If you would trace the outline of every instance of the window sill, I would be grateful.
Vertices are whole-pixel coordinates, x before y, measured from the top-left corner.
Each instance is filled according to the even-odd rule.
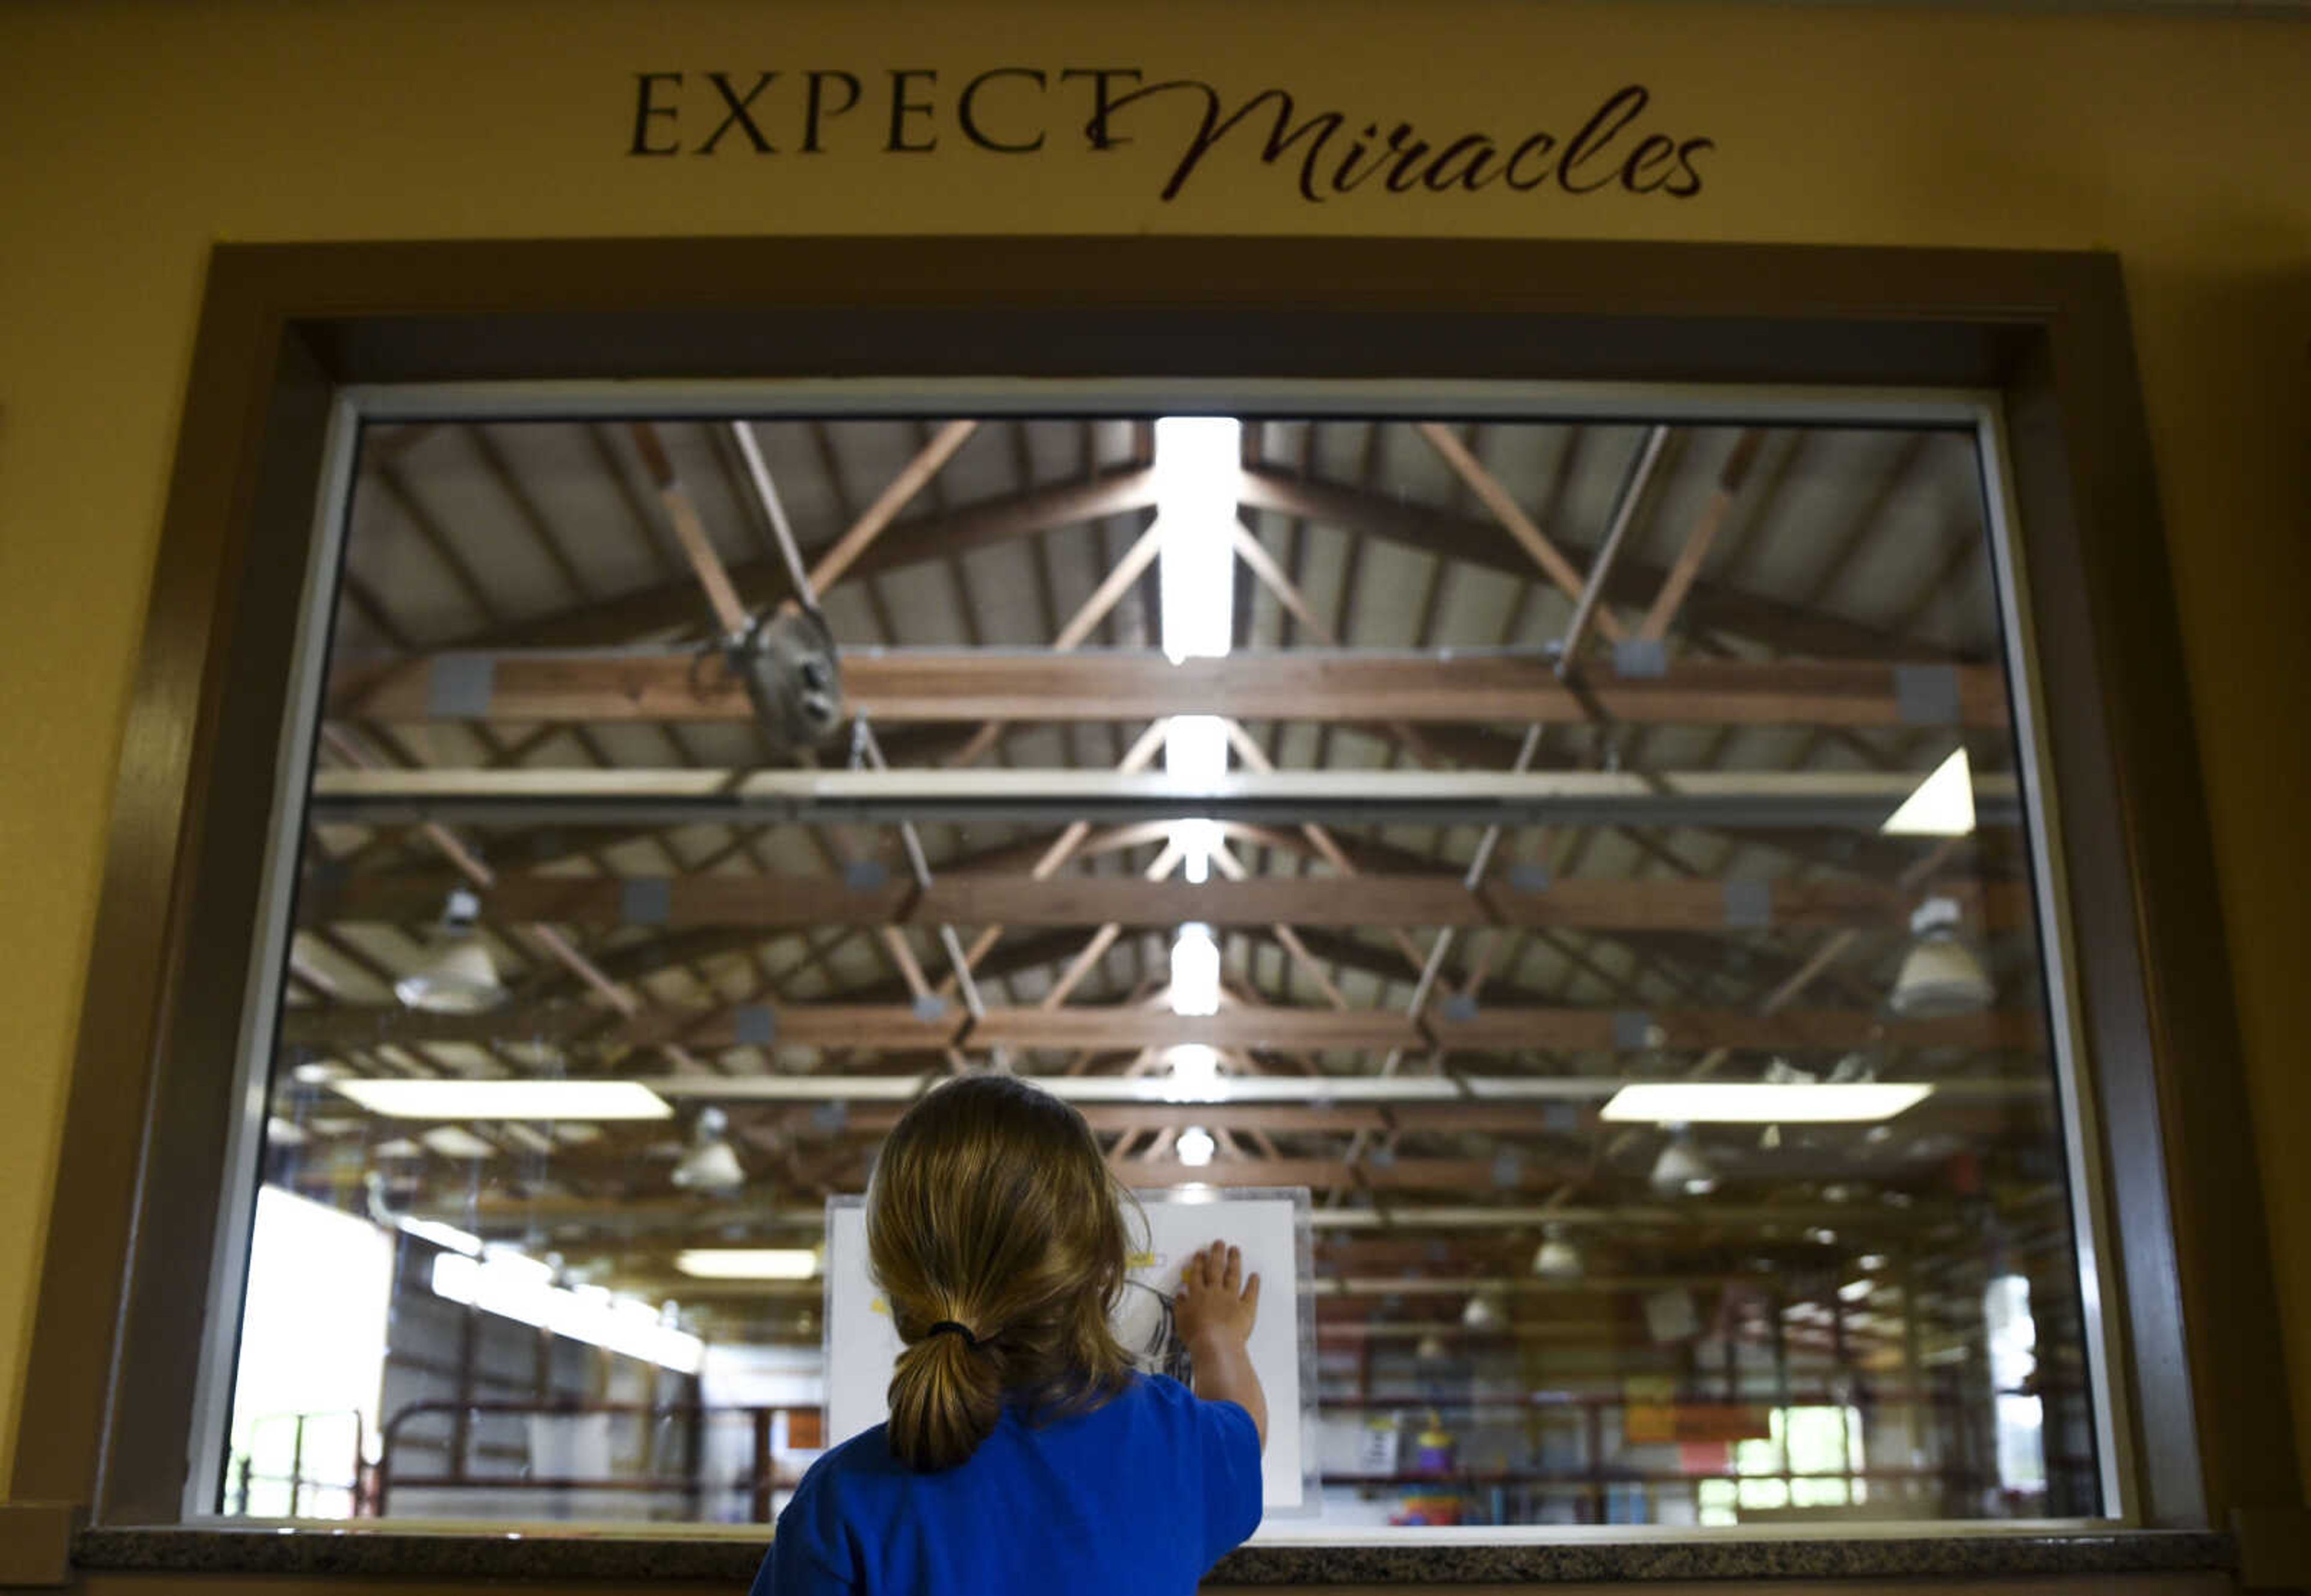
[[[1482,1531],[1393,1532],[1389,1543],[1317,1544],[1301,1539],[1249,1546],[1228,1556],[1211,1574],[1212,1585],[1474,1583],[2068,1575],[2229,1570],[2237,1560],[2231,1536],[2211,1532],[2023,1530],[1919,1534],[1897,1527],[1897,1532],[1660,1535],[1583,1530],[1543,1540],[1481,1539]],[[763,1540],[730,1532],[646,1535],[544,1526],[497,1532],[222,1528],[88,1529],[74,1537],[72,1559],[83,1570],[550,1581],[692,1580],[743,1585],[761,1560]]]

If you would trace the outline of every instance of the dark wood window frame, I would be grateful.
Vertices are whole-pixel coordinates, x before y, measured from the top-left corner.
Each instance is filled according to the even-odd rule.
[[[2093,1069],[2110,1303],[2138,1522],[2158,1527],[2221,1526],[2235,1509],[2289,1508],[2298,1500],[2280,1337],[2206,815],[2120,271],[2106,255],[1651,244],[1180,239],[725,240],[220,247],[214,252],[114,800],[18,1440],[14,1497],[83,1506],[102,1524],[180,1519],[234,1098],[249,946],[256,931],[275,763],[334,395],[345,384],[580,379],[1121,377],[1559,380],[1892,386],[1995,392],[2004,408],[2067,882],[2082,1057]]]

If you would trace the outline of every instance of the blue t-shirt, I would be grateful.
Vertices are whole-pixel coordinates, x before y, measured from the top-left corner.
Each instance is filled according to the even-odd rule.
[[[967,1462],[942,1472],[917,1473],[894,1457],[880,1425],[829,1451],[807,1473],[778,1521],[774,1544],[753,1586],[753,1596],[1014,1596],[1026,1592],[1052,1596],[1189,1596],[1212,1565],[1256,1529],[1263,1511],[1260,1441],[1250,1415],[1236,1403],[1200,1400],[1175,1380],[1136,1375],[1123,1391],[1097,1409],[1034,1426],[1011,1408]]]

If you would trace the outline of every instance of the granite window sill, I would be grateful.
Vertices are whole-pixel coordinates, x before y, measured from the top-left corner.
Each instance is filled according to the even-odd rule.
[[[1274,1544],[1246,1547],[1225,1558],[1210,1575],[1212,1585],[1398,1584],[2064,1575],[2228,1570],[2236,1562],[2234,1542],[2227,1533],[2091,1531],[1785,1536],[1488,1543],[1461,1539],[1365,1545]],[[732,1537],[610,1535],[526,1527],[518,1532],[433,1532],[168,1527],[83,1529],[73,1540],[73,1562],[83,1569],[248,1574],[486,1579],[521,1582],[693,1580],[743,1589],[763,1557],[763,1541]]]

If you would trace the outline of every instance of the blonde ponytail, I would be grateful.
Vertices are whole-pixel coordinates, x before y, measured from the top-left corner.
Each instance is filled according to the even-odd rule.
[[[998,1426],[1007,1401],[1024,1407],[1031,1422],[1096,1406],[1122,1388],[1129,1363],[1109,1324],[1128,1267],[1123,1193],[1082,1115],[1066,1103],[1011,1076],[964,1077],[937,1089],[903,1115],[879,1152],[867,1201],[870,1264],[905,1346],[890,1386],[889,1443],[894,1456],[916,1470],[938,1470],[965,1462]]]
[[[894,1453],[911,1467],[926,1470],[946,1470],[966,1461],[992,1432],[1001,1415],[1004,1393],[999,1357],[992,1347],[975,1346],[960,1335],[936,1332],[912,1343],[901,1354],[889,1391],[891,1412],[890,1431]]]

